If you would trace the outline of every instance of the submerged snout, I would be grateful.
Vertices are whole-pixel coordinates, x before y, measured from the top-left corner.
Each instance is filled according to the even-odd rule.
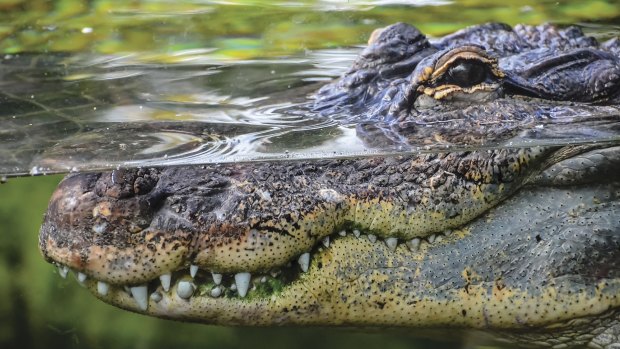
[[[52,196],[40,235],[40,249],[47,260],[83,273],[100,280],[117,284],[137,283],[154,278],[171,269],[183,264],[189,253],[192,240],[192,236],[187,231],[179,230],[167,233],[150,229],[155,209],[160,203],[163,196],[152,191],[158,179],[154,171],[142,170],[133,171],[115,171],[103,174],[82,174],[69,176],[61,183]]]

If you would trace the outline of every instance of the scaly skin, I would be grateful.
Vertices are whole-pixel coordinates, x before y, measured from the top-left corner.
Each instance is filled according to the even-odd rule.
[[[84,274],[84,284],[102,300],[127,309],[161,317],[218,324],[263,325],[325,325],[483,329],[512,342],[542,345],[610,347],[618,342],[620,297],[620,147],[609,144],[554,147],[513,148],[369,158],[118,170],[109,173],[68,175],[54,194],[41,230],[40,247],[47,260]],[[616,40],[601,45],[572,28],[560,31],[550,26],[510,28],[496,24],[473,27],[431,43],[413,27],[398,24],[374,33],[367,49],[341,79],[319,90],[313,108],[326,115],[346,112],[359,121],[358,134],[369,144],[400,144],[432,139],[450,143],[518,142],[528,138],[528,132],[564,133],[563,122],[579,122],[581,129],[570,132],[606,132],[618,119],[620,68]],[[161,275],[172,279],[170,288],[158,279]]]

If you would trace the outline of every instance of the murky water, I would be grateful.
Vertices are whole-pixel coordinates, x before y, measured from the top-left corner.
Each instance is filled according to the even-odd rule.
[[[276,59],[260,58],[248,60],[222,61],[213,56],[214,51],[208,49],[173,52],[175,63],[152,62],[144,53],[123,55],[63,54],[7,54],[0,62],[0,103],[4,106],[0,112],[0,175],[43,174],[142,166],[157,166],[230,162],[384,155],[407,152],[421,152],[518,146],[550,145],[618,141],[620,136],[617,131],[620,115],[617,108],[611,108],[599,118],[607,122],[594,126],[580,124],[579,117],[563,120],[560,114],[553,121],[556,132],[538,132],[543,124],[524,126],[518,139],[480,139],[479,143],[449,142],[429,135],[442,133],[443,123],[424,124],[425,133],[402,144],[369,145],[358,136],[358,124],[377,122],[349,114],[320,116],[312,108],[314,92],[343,73],[359,52],[359,47],[309,51]],[[475,129],[463,128],[462,134],[476,133]]]
[[[175,52],[179,62],[173,64],[145,63],[140,55],[117,56],[6,55],[0,64],[2,112],[3,129],[0,135],[0,172],[7,174],[58,172],[154,164],[160,165],[282,158],[294,156],[322,156],[333,153],[361,154],[367,151],[355,135],[354,127],[333,118],[319,118],[307,108],[309,95],[325,81],[339,75],[356,55],[355,49],[321,51],[277,59],[261,59],[221,62],[210,56],[208,50]]]
[[[614,7],[604,2],[592,2],[585,13],[580,2],[507,4],[505,9],[493,8],[473,13],[471,7],[440,1],[415,2],[413,8],[402,2],[387,1],[238,3],[196,2],[187,3],[149,2],[119,5],[104,1],[73,6],[51,1],[36,1],[30,11],[22,14],[10,5],[2,16],[7,21],[0,47],[5,52],[0,59],[0,175],[44,174],[123,167],[361,156],[454,149],[589,142],[618,141],[618,134],[564,122],[567,128],[583,130],[568,137],[537,133],[522,137],[515,143],[508,139],[481,140],[478,144],[436,142],[433,138],[410,139],[407,144],[368,145],[360,138],[356,129],[361,120],[353,115],[332,115],[322,118],[312,111],[312,95],[319,87],[341,75],[355,58],[373,28],[399,21],[414,23],[431,35],[439,35],[472,23],[495,20],[536,22],[537,15],[556,21],[569,13],[577,19],[590,15],[599,16],[599,21],[580,24],[586,32],[602,39],[613,37],[619,30],[613,21],[600,23],[600,19],[614,17]],[[604,118],[617,118],[617,110],[610,110]],[[457,12],[461,15],[458,24],[453,22]]]

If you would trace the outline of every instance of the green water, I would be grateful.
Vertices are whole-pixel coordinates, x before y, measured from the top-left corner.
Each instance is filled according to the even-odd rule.
[[[364,43],[372,29],[399,21],[413,23],[426,34],[443,35],[468,25],[491,21],[536,24],[549,21],[559,23],[614,23],[620,15],[620,7],[617,1],[594,0],[590,1],[515,1],[471,0],[455,2],[449,1],[409,1],[414,4],[434,3],[439,5],[410,7],[399,5],[408,1],[392,1],[393,5],[373,6],[377,1],[239,1],[90,1],[2,0],[0,4],[0,53],[27,52],[65,52],[88,51],[113,54],[121,52],[146,52],[163,54],[186,49],[216,48],[218,56],[234,59],[254,57],[270,57],[286,55],[302,50],[330,48]]]
[[[206,1],[87,1],[0,0],[0,54],[10,54],[20,52],[87,52],[99,54],[139,53],[144,59],[160,62],[176,61],[175,52],[207,47],[214,50],[213,55],[223,60],[234,60],[292,55],[298,52],[363,44],[373,28],[400,21],[416,24],[422,31],[434,35],[441,35],[471,24],[489,21],[538,24],[546,21],[581,24],[590,34],[605,38],[616,35],[620,30],[620,4],[615,1],[508,1],[472,0],[455,3],[443,1],[436,5],[409,7],[398,5],[373,6],[371,1],[350,1],[334,2],[232,1],[222,4]],[[146,317],[126,312],[100,302],[79,286],[71,274],[66,280],[60,278],[52,266],[42,260],[37,249],[37,233],[48,198],[61,177],[45,177],[12,179],[0,187],[0,348],[169,348],[176,347],[195,348],[362,348],[366,347],[399,348],[454,347],[453,343],[420,341],[400,332],[391,332],[309,329],[268,329],[228,328],[180,323]],[[449,334],[445,337],[460,341],[458,336]]]

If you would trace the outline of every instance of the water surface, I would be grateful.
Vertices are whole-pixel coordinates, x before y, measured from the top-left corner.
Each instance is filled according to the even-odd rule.
[[[581,2],[516,4],[496,7],[485,1],[477,2],[486,9],[440,1],[401,2],[391,1],[234,2],[223,4],[216,2],[142,2],[126,5],[103,1],[72,7],[60,2],[39,1],[31,12],[19,12],[16,5],[3,14],[11,24],[5,27],[5,38],[0,43],[0,104],[0,175],[44,174],[129,167],[383,155],[403,153],[518,146],[555,145],[589,142],[619,141],[619,134],[590,129],[565,137],[523,129],[526,136],[514,143],[507,139],[481,141],[476,144],[439,142],[432,138],[416,139],[408,144],[369,146],[361,140],[356,129],[361,120],[354,115],[318,116],[312,109],[313,92],[344,72],[359,52],[371,30],[398,21],[413,23],[429,35],[436,36],[473,23],[492,20],[533,23],[548,20],[565,23],[571,18],[588,33],[604,40],[618,33],[613,21],[619,14],[613,3],[592,1],[585,9]],[[567,129],[582,129],[572,121],[563,123]],[[617,110],[611,110],[604,118],[617,119]],[[441,125],[428,124],[426,128],[436,127],[439,134]]]

